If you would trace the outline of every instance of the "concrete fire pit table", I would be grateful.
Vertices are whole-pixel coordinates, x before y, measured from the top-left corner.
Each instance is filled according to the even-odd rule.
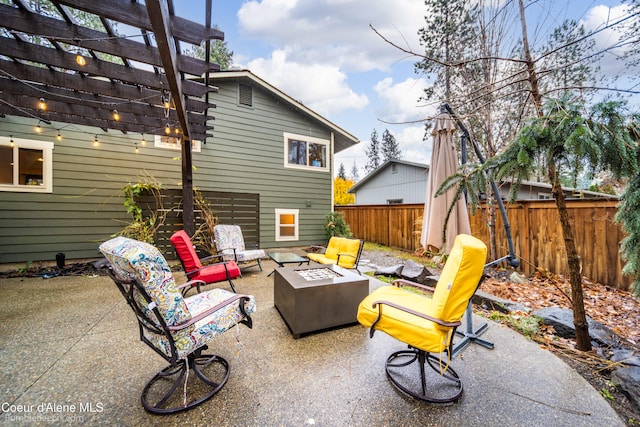
[[[369,293],[369,279],[334,265],[313,265],[307,266],[277,268],[274,274],[274,304],[296,340],[303,334],[319,331],[330,328],[357,323],[357,306]]]

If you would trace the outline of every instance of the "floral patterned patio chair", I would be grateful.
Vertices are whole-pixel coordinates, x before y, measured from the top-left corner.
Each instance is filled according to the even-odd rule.
[[[219,356],[204,353],[209,342],[218,335],[241,323],[251,328],[253,322],[250,316],[255,310],[255,300],[253,296],[232,293],[223,289],[213,289],[185,298],[179,288],[193,285],[190,283],[178,286],[167,262],[158,249],[149,244],[124,237],[116,237],[100,245],[99,249],[107,259],[108,273],[134,312],[138,321],[141,341],[148,345],[170,364],[153,377],[143,389],[141,400],[144,407],[149,412],[161,414],[173,413],[193,408],[214,396],[225,384],[229,376],[228,362]]]

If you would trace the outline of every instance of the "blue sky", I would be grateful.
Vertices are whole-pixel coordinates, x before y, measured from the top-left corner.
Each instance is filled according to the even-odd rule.
[[[251,71],[360,139],[361,143],[336,155],[336,168],[343,162],[349,175],[355,161],[360,171],[360,178],[364,177],[365,149],[374,128],[381,134],[386,128],[395,136],[406,160],[429,164],[432,141],[423,142],[424,126],[420,121],[435,114],[438,104],[426,105],[418,101],[427,79],[414,73],[415,57],[410,57],[386,43],[371,30],[370,25],[396,43],[420,52],[420,45],[417,30],[423,27],[427,10],[422,0],[213,0],[213,22],[224,32],[228,48],[234,52],[234,66]],[[539,0],[534,2],[526,1],[528,26],[533,46],[543,43],[550,29],[560,24],[566,17],[582,20],[587,29],[594,29],[622,10],[620,1],[567,0]],[[174,2],[176,14],[197,22],[204,23],[205,0],[180,0]],[[616,61],[605,61],[602,71],[611,74],[623,72]],[[616,36],[612,32],[600,34],[597,43],[603,45]],[[513,17],[514,31],[518,29],[519,21]],[[495,3],[507,3],[507,0],[495,0]]]

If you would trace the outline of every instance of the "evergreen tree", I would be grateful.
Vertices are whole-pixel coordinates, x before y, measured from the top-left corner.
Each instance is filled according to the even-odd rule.
[[[338,171],[338,177],[342,179],[342,180],[346,180],[347,178],[345,168],[343,163],[340,163]]]
[[[371,134],[371,138],[369,144],[365,149],[365,153],[367,157],[367,162],[365,166],[365,172],[370,173],[379,167],[380,163],[380,143],[378,139],[378,134],[375,128]]]
[[[355,182],[359,181],[359,173],[357,165],[355,161],[355,159],[352,167],[350,179]]]
[[[218,40],[211,40],[210,45],[210,62],[219,65],[221,70],[228,70],[231,66],[233,62],[233,52],[228,49],[226,41]],[[191,56],[205,60],[205,46],[194,46],[185,50],[184,54]]]
[[[398,144],[394,136],[387,129],[383,132],[382,141],[382,145],[381,150],[382,152],[383,162],[393,159],[397,160],[402,158],[402,154]]]

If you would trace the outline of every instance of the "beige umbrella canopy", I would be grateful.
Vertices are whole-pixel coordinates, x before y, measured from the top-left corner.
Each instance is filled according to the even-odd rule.
[[[445,194],[435,197],[436,192],[446,178],[456,173],[458,164],[456,149],[453,140],[453,134],[456,129],[455,124],[448,113],[441,113],[436,118],[432,132],[434,144],[428,178],[421,238],[421,243],[424,249],[434,252],[449,253],[457,234],[471,234],[467,208],[464,199],[459,199],[450,215],[445,234],[447,240],[443,243],[443,228],[448,209],[454,199],[455,189],[448,190]]]

